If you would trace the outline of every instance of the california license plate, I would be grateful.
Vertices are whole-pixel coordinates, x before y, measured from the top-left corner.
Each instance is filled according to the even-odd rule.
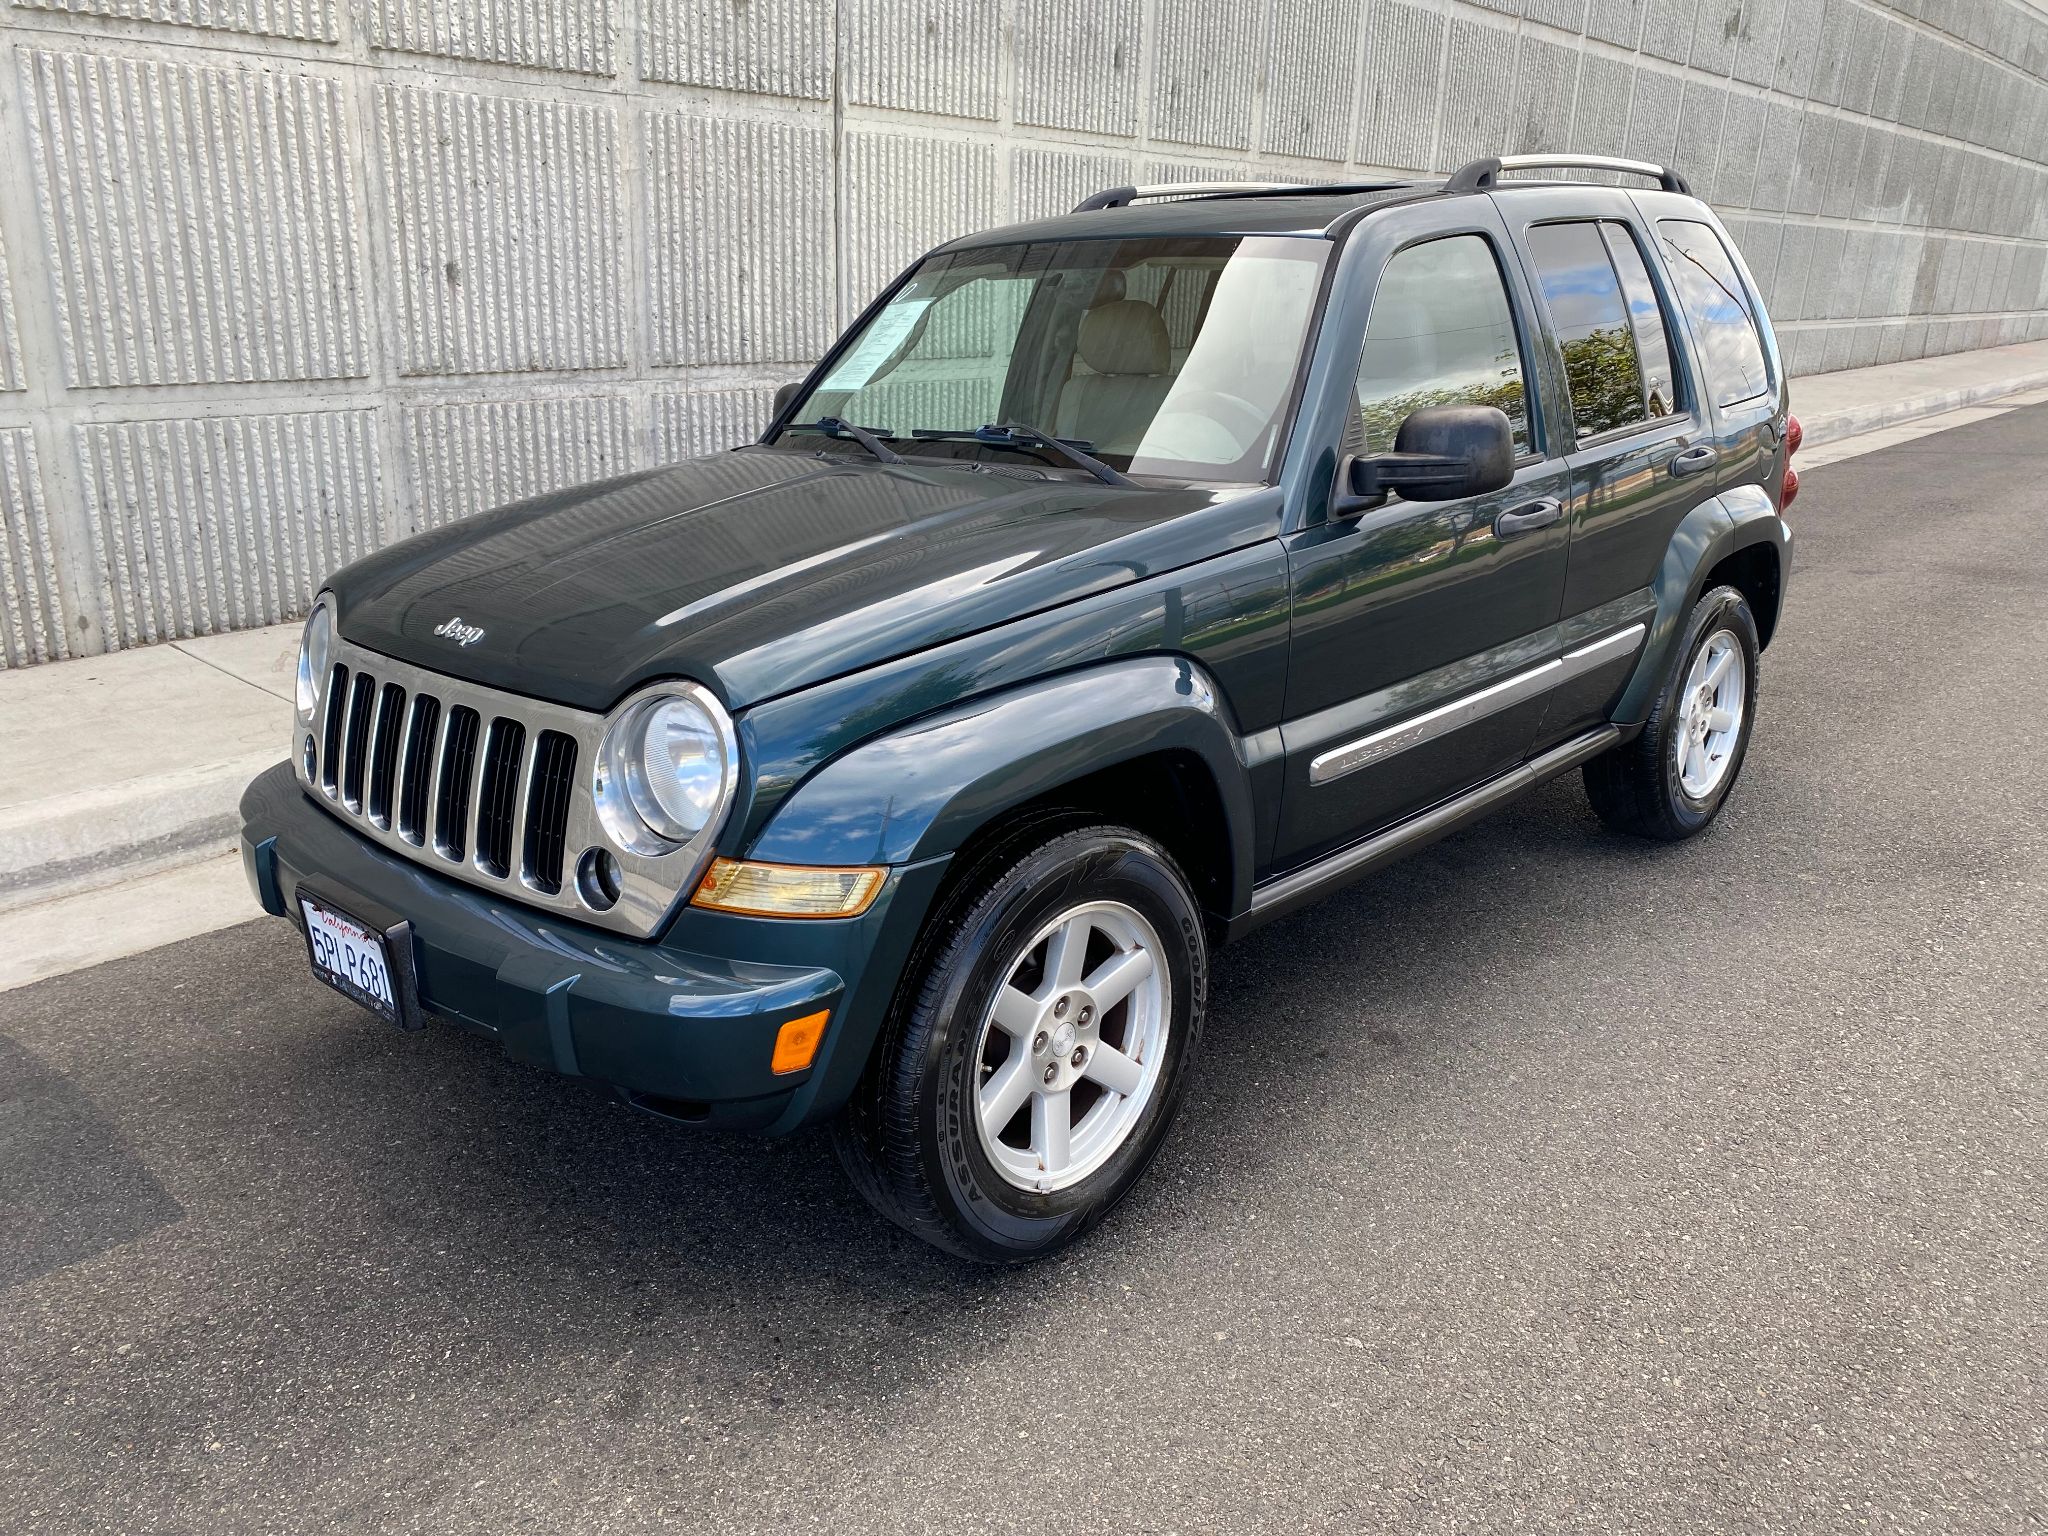
[[[401,1023],[385,939],[381,933],[303,893],[300,898],[310,959],[316,977],[394,1025]]]

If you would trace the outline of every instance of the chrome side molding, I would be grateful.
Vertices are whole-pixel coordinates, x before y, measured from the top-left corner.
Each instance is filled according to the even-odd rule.
[[[1313,786],[1328,783],[1400,752],[1458,730],[1486,716],[1538,695],[1637,649],[1648,631],[1643,623],[1637,623],[1492,685],[1318,755],[1310,762],[1309,781]]]

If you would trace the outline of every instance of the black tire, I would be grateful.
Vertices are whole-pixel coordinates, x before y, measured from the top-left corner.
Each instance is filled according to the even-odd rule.
[[[1088,824],[1052,832],[1041,824],[1024,842],[1013,841],[982,856],[927,924],[870,1065],[835,1130],[835,1145],[854,1185],[875,1209],[911,1233],[951,1253],[982,1263],[1026,1262],[1063,1247],[1091,1229],[1138,1180],[1164,1140],[1187,1085],[1205,1011],[1208,963],[1205,920],[1186,877],[1163,847],[1129,828]],[[1102,1165],[1071,1186],[1044,1193],[1017,1187],[999,1172],[982,1144],[976,1100],[983,1074],[981,1023],[1034,935],[1065,911],[1086,902],[1116,902],[1141,914],[1158,937],[1167,980],[1166,1027],[1158,1072],[1127,1135]]]
[[[1582,771],[1586,792],[1594,810],[1610,828],[1658,841],[1678,841],[1697,835],[1712,822],[1737,782],[1756,721],[1760,647],[1755,619],[1743,594],[1732,586],[1720,586],[1707,591],[1694,605],[1664,684],[1642,731],[1632,740],[1585,764]],[[1743,712],[1724,770],[1709,792],[1695,799],[1682,782],[1678,764],[1685,726],[1679,695],[1698,655],[1714,637],[1724,632],[1733,636],[1745,663]]]

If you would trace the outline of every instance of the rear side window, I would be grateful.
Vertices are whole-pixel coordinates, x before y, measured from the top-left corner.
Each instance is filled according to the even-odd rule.
[[[1672,414],[1677,405],[1672,366],[1672,352],[1666,319],[1634,233],[1624,223],[1603,221],[1601,228],[1626,300],[1643,379],[1647,414],[1654,419]]]
[[[1422,406],[1477,403],[1497,407],[1508,416],[1517,453],[1528,451],[1529,439],[1523,373],[1514,322],[1499,266],[1490,243],[1478,235],[1457,235],[1405,248],[1388,261],[1375,293],[1356,381],[1358,415],[1346,444],[1348,452],[1391,450],[1401,420]]]
[[[1667,266],[1698,343],[1707,391],[1718,405],[1726,406],[1761,395],[1769,386],[1761,338],[1744,289],[1726,248],[1710,225],[1688,220],[1664,220],[1658,226]]]
[[[1564,359],[1575,426],[1580,440],[1644,423],[1650,415],[1635,336],[1618,277],[1599,224],[1590,221],[1535,226],[1528,232],[1528,245]]]

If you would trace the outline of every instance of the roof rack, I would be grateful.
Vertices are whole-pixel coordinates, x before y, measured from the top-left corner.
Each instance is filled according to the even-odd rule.
[[[1174,198],[1216,198],[1253,197],[1281,194],[1328,195],[1384,190],[1411,184],[1399,181],[1321,184],[1245,181],[1218,181],[1177,183],[1116,187],[1097,192],[1076,205],[1073,212],[1081,212],[1124,207],[1138,201]]]
[[[1448,193],[1465,193],[1490,190],[1498,186],[1501,173],[1551,168],[1600,171],[1641,176],[1656,180],[1663,190],[1692,196],[1690,186],[1679,173],[1667,167],[1648,162],[1605,156],[1532,154],[1497,157],[1483,157],[1469,162],[1451,176],[1443,188]]]

